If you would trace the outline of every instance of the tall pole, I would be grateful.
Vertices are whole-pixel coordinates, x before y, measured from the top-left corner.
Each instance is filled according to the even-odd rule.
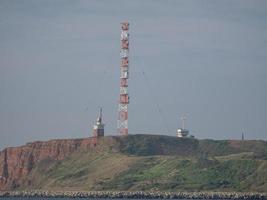
[[[182,129],[185,129],[185,120],[187,119],[184,115],[182,118],[181,116],[182,124]]]
[[[99,118],[101,124],[102,122],[102,107],[100,107],[99,114]]]
[[[121,58],[120,75],[120,96],[119,100],[118,119],[118,131],[119,135],[128,135],[128,107],[129,101],[128,88],[129,68],[129,58],[128,60],[129,54],[129,34],[128,32],[129,28],[129,24],[128,22],[125,22],[121,23],[121,50],[120,54]]]

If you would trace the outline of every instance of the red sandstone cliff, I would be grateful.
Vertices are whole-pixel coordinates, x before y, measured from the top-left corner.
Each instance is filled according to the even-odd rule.
[[[7,148],[0,152],[0,190],[14,189],[19,186],[23,178],[25,178],[31,171],[36,164],[41,161],[48,158],[54,160],[61,160],[72,153],[79,150],[89,150],[95,148],[96,142],[93,138],[87,138],[83,139],[75,139],[53,140],[45,142],[32,142],[20,147],[11,147]]]

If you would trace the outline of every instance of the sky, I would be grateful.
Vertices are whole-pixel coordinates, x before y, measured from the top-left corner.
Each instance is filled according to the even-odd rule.
[[[181,117],[186,116],[186,128],[198,139],[240,139],[243,131],[246,139],[267,139],[267,1],[261,0],[150,0],[118,0],[114,1],[106,0],[0,0],[0,149],[10,146],[22,145],[28,142],[61,138],[83,138],[92,136],[92,127],[96,120],[99,107],[103,107],[103,118],[106,135],[117,135],[117,115],[119,94],[120,58],[120,23],[128,20],[130,24],[130,66],[129,93],[130,97],[129,114],[129,134],[163,134],[175,136],[177,128],[181,127]]]

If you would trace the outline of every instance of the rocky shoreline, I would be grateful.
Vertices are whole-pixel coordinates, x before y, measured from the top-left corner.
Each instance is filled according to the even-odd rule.
[[[58,198],[62,197],[73,198],[110,198],[114,199],[116,198],[139,199],[248,199],[256,199],[267,200],[267,193],[256,193],[250,192],[246,193],[230,192],[166,192],[152,191],[148,192],[140,191],[121,191],[119,192],[113,191],[62,191],[58,192],[54,191],[0,191],[0,198],[7,197],[33,197]]]

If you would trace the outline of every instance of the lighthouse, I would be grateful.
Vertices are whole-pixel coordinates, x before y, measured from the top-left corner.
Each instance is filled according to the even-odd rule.
[[[102,122],[102,108],[100,108],[99,113],[99,115],[95,124],[93,127],[93,137],[99,138],[97,137],[103,137],[104,135],[104,124]]]

